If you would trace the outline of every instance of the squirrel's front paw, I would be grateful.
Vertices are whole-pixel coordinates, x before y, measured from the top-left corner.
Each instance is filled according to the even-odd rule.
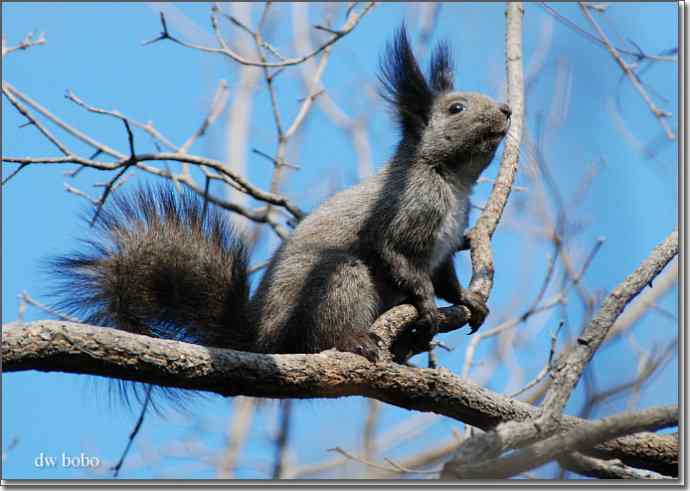
[[[489,310],[484,301],[479,295],[467,289],[463,289],[461,297],[460,304],[465,306],[470,310],[471,314],[469,322],[468,322],[471,328],[469,335],[477,331],[484,321],[489,312]]]

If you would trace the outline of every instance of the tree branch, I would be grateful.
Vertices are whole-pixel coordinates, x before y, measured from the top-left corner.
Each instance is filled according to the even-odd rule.
[[[539,408],[503,396],[461,379],[444,369],[426,369],[410,367],[389,362],[370,363],[365,358],[349,353],[330,351],[312,355],[294,354],[279,355],[249,353],[195,345],[133,334],[113,329],[58,321],[38,321],[26,325],[12,324],[3,326],[2,345],[3,368],[5,372],[28,370],[55,371],[95,375],[180,388],[212,392],[226,396],[243,395],[273,398],[331,398],[347,396],[366,396],[404,408],[440,414],[489,431],[501,422],[531,420],[539,416]],[[614,439],[585,452],[599,458],[618,458],[628,465],[645,468],[668,475],[677,475],[678,442],[672,438],[651,434]],[[586,421],[565,415],[558,427],[563,430],[572,429]]]
[[[154,39],[144,42],[144,44],[150,44],[164,39],[168,39],[182,46],[204,52],[220,54],[242,65],[270,68],[277,68],[298,65],[326,50],[340,39],[350,33],[359,23],[362,19],[374,6],[376,2],[370,2],[358,13],[351,12],[339,30],[327,29],[332,36],[322,44],[307,54],[292,58],[278,57],[282,60],[274,63],[263,60],[256,61],[247,59],[232,49],[225,41],[220,31],[217,16],[217,9],[212,11],[211,20],[212,27],[219,47],[206,46],[190,43],[176,38],[169,34],[165,19],[161,12],[161,22],[164,30]],[[228,18],[233,24],[238,25],[236,19]],[[313,26],[317,29],[326,30],[321,26]],[[272,54],[277,54],[274,48]]]
[[[544,423],[559,416],[584,369],[606,337],[610,329],[628,304],[647,286],[651,284],[653,280],[678,253],[678,236],[677,231],[673,231],[665,240],[654,249],[648,257],[607,296],[597,313],[592,319],[577,339],[577,344],[557,362],[554,368],[554,378],[543,403],[544,411],[542,419]]]
[[[473,272],[469,288],[482,295],[483,299],[488,299],[493,283],[494,270],[491,243],[491,238],[499,222],[511,191],[517,170],[522,136],[524,105],[524,82],[522,62],[522,20],[524,8],[521,2],[508,2],[506,9],[506,59],[508,98],[512,111],[510,130],[506,136],[503,158],[489,198],[475,226],[465,234],[469,239]]]
[[[666,479],[671,477],[650,471],[644,471],[627,466],[616,460],[607,461],[590,457],[583,455],[578,452],[573,453],[561,456],[558,461],[561,466],[570,471],[586,476],[601,479]]]
[[[598,37],[606,47],[614,59],[624,72],[647,105],[651,113],[657,118],[665,133],[666,137],[670,140],[674,140],[675,136],[666,118],[670,117],[669,113],[658,108],[647,92],[642,83],[630,64],[626,63],[618,51],[609,40],[604,31],[594,19],[588,9],[587,5],[582,2],[578,2],[584,15],[597,32]]]
[[[513,453],[506,457],[466,464],[454,460],[445,465],[441,479],[506,479],[540,466],[564,453],[585,449],[603,441],[620,436],[641,431],[661,429],[678,425],[678,406],[666,406],[633,413],[626,413],[613,416],[595,422],[583,424],[564,434],[557,434],[522,450]]]
[[[538,418],[521,422],[514,420],[502,424],[490,432],[468,439],[461,445],[451,466],[464,469],[484,460],[497,458],[505,451],[526,446],[550,436],[559,431],[562,426],[562,410],[584,369],[606,336],[609,330],[629,302],[646,286],[650,284],[661,271],[678,253],[678,231],[674,231],[652,251],[650,255],[607,296],[599,310],[582,332],[576,345],[560,357],[553,368],[553,380],[546,395],[542,411]]]
[[[3,162],[26,164],[31,163],[49,165],[55,165],[72,163],[101,170],[114,170],[148,161],[175,161],[183,163],[189,163],[210,168],[216,171],[228,180],[236,184],[247,194],[257,199],[273,205],[282,207],[292,214],[295,218],[301,219],[305,213],[283,196],[264,191],[248,182],[245,178],[230,169],[220,161],[188,154],[164,152],[153,154],[145,153],[123,158],[115,162],[109,163],[88,159],[75,155],[60,157],[42,157],[30,158],[2,157]]]

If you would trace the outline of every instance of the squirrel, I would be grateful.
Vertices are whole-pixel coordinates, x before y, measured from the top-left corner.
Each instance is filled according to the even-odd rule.
[[[434,333],[439,314],[434,297],[470,308],[472,333],[482,324],[489,311],[481,297],[460,286],[452,260],[468,221],[469,195],[481,172],[489,165],[510,124],[511,107],[480,94],[454,91],[451,52],[446,42],[434,47],[426,79],[412,52],[404,24],[399,28],[380,63],[381,96],[392,109],[400,129],[400,140],[391,159],[378,174],[336,194],[304,218],[274,254],[254,294],[250,296],[247,245],[222,211],[190,192],[177,193],[172,186],[144,187],[131,194],[118,194],[102,210],[96,222],[97,237],[86,241],[88,250],[62,256],[51,262],[60,282],[58,307],[89,323],[162,338],[182,340],[203,345],[263,353],[314,353],[333,348],[376,360],[377,342],[368,329],[386,309],[408,302],[418,309],[419,325]]]

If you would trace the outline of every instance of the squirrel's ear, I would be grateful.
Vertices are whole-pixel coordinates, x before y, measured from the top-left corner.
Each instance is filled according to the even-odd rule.
[[[392,43],[387,44],[386,52],[380,64],[380,70],[381,96],[388,103],[395,112],[402,129],[404,136],[419,136],[428,122],[433,100],[433,93],[419,67],[410,47],[404,22],[397,32]]]
[[[454,90],[453,67],[452,55],[449,47],[446,42],[442,42],[437,45],[432,54],[430,62],[430,75],[431,87],[434,92],[446,92]]]

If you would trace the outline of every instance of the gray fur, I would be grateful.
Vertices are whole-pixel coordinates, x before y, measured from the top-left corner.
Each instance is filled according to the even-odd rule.
[[[490,162],[508,123],[498,104],[479,94],[449,93],[439,97],[417,148],[411,149],[402,141],[394,158],[379,173],[358,185],[337,194],[304,219],[275,255],[251,303],[251,318],[258,327],[258,343],[261,351],[276,352],[289,346],[290,351],[318,351],[334,347],[345,351],[366,352],[374,349],[367,329],[381,313],[394,305],[411,301],[432,324],[437,314],[434,299],[437,288],[443,290],[448,300],[463,304],[465,294],[455,280],[455,291],[433,283],[432,278],[441,267],[452,267],[452,255],[461,241],[468,217],[470,191],[480,173]],[[458,100],[464,101],[468,108],[460,115],[446,115],[445,107]],[[307,340],[317,344],[299,345]],[[482,307],[469,304],[476,311]]]
[[[95,301],[93,319],[105,318],[108,325],[150,327],[147,334],[183,338],[191,332],[191,338],[225,346],[270,353],[316,352],[335,347],[374,358],[375,344],[368,331],[375,319],[388,308],[408,301],[417,307],[421,321],[433,333],[438,314],[434,296],[469,307],[473,314],[470,324],[477,329],[488,312],[484,303],[459,286],[452,259],[467,225],[470,192],[480,174],[490,162],[509,125],[510,108],[478,93],[454,92],[450,52],[443,44],[433,53],[428,79],[424,78],[411,51],[403,27],[388,50],[381,69],[384,94],[401,127],[401,138],[393,158],[378,174],[334,196],[305,218],[275,253],[252,299],[246,302],[246,258],[242,244],[227,235],[233,233],[214,211],[208,224],[199,199],[195,205],[189,195],[179,207],[167,191],[158,191],[169,205],[162,210],[153,204],[150,190],[146,200],[119,201],[127,220],[105,222],[103,227],[114,235],[115,248],[102,247],[85,259],[57,262],[82,283],[80,287]],[[112,285],[135,285],[132,295],[115,294]],[[185,292],[170,283],[184,276]],[[186,292],[193,292],[196,303],[186,306]],[[206,298],[213,300],[205,309],[197,300]],[[146,211],[138,213],[132,208],[144,204]],[[160,298],[167,292],[175,292],[175,298]],[[193,251],[203,251],[198,259]]]

